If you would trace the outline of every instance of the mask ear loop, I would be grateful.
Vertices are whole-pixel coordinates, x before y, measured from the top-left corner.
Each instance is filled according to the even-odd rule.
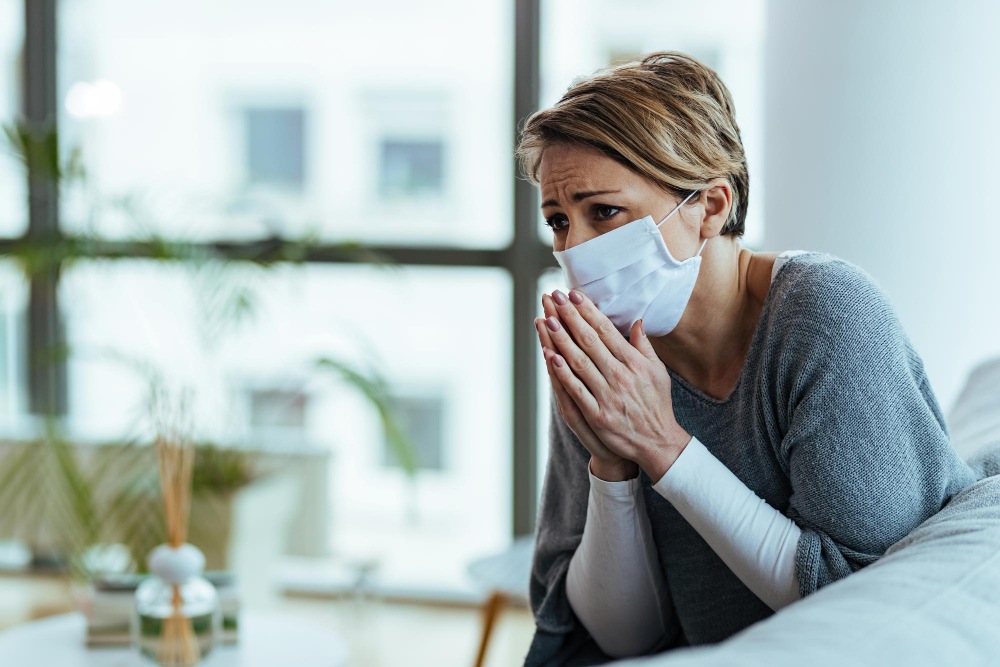
[[[679,209],[695,194],[699,192],[697,190],[692,192],[679,204],[662,220],[656,226],[657,228],[661,225],[675,213]],[[698,257],[701,253],[706,244],[708,239],[705,238],[698,251],[694,257]]]
[[[658,227],[664,223],[668,219],[688,201],[692,196],[698,192],[697,190],[692,192],[679,204],[662,220],[655,226]]]
[[[701,253],[706,244],[708,239],[706,238],[705,238],[698,251],[694,257],[698,257]]]

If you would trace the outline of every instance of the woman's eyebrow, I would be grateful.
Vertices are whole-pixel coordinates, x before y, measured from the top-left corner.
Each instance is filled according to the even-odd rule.
[[[617,193],[621,190],[601,190],[599,191],[590,191],[574,193],[571,198],[576,202],[578,202],[590,197],[603,194]],[[557,200],[551,199],[541,204],[541,209],[550,206],[558,206],[559,204]]]

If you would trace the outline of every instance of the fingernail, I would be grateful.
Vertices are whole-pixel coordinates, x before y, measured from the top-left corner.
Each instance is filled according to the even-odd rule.
[[[566,297],[560,290],[555,290],[552,294],[553,298],[558,305],[563,305],[567,303]]]
[[[560,355],[556,354],[554,358],[554,364],[559,367],[563,367],[563,359]]]
[[[554,332],[559,330],[559,324],[554,316],[550,316],[546,319],[546,323],[549,329]]]
[[[640,320],[640,329],[642,334],[645,335],[646,335],[646,333],[644,329],[644,325],[642,317]]]
[[[569,292],[569,298],[573,303],[578,305],[583,303],[584,300],[582,294],[578,291],[574,289]]]

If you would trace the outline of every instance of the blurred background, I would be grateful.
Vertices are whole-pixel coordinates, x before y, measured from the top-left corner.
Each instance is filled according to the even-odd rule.
[[[555,103],[574,77],[657,50],[683,50],[716,69],[733,94],[752,179],[745,246],[755,250],[822,249],[860,264],[885,287],[926,366],[941,405],[947,412],[973,365],[1000,351],[995,202],[1000,7],[986,0],[711,0],[441,0],[430,2],[0,0],[0,303],[0,627],[72,609],[102,575],[143,569],[144,548],[157,543],[153,506],[140,482],[149,427],[145,399],[155,383],[181,383],[195,390],[195,434],[202,450],[194,500],[211,569],[235,573],[241,609],[276,609],[317,619],[345,639],[357,665],[471,665],[481,648],[488,609],[501,608],[484,662],[511,665],[522,660],[534,627],[524,599],[531,536],[547,459],[548,384],[531,323],[543,293],[561,286],[534,187],[517,178],[513,158],[517,126],[534,110]]]

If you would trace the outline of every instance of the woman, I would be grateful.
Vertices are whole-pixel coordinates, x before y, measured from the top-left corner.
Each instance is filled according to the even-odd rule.
[[[517,152],[524,172],[541,189],[543,214],[553,231],[553,249],[571,290],[542,296],[544,314],[535,323],[552,386],[550,450],[540,508],[530,590],[537,629],[525,665],[583,664],[718,641],[866,565],[981,476],[957,455],[923,366],[883,291],[866,271],[828,254],[812,252],[756,253],[740,246],[748,202],[748,173],[731,95],[714,71],[686,55],[663,51],[576,82],[556,105],[529,117]]]

